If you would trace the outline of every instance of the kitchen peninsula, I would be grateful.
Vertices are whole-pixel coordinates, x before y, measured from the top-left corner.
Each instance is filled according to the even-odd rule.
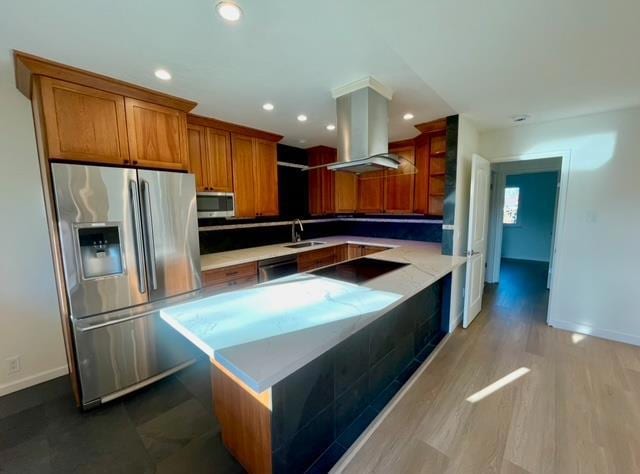
[[[245,289],[216,295],[163,310],[161,317],[208,355],[212,362],[212,378],[215,410],[220,422],[225,445],[249,472],[304,472],[326,451],[343,453],[355,440],[432,351],[444,335],[448,326],[448,274],[465,259],[442,255],[438,244],[388,239],[340,236],[323,238],[313,249],[328,248],[344,244],[378,246],[389,249],[347,263],[384,267],[372,278],[355,284],[344,280],[345,272],[331,270],[341,264],[278,279]],[[278,244],[201,256],[203,270],[230,266],[290,254],[302,254],[310,249],[294,249]]]

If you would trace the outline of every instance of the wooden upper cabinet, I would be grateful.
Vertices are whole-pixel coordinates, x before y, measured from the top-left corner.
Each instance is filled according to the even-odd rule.
[[[358,211],[365,213],[378,213],[383,212],[384,176],[384,171],[362,173],[358,178]]]
[[[255,161],[254,159],[255,169],[254,173],[255,179],[256,215],[261,216],[275,216],[279,214],[278,191],[277,160],[277,148],[276,143],[259,139],[254,139]]]
[[[205,191],[207,188],[207,178],[206,147],[205,128],[200,126],[189,124],[187,128],[188,144],[189,168],[190,172],[194,174],[197,192]]]
[[[358,177],[356,174],[347,172],[334,172],[335,188],[335,213],[351,213],[357,211],[358,197]]]
[[[254,179],[254,138],[232,134],[231,139],[233,171],[233,184],[235,195],[235,213],[236,217],[254,217],[256,214],[256,195]]]
[[[187,132],[186,113],[164,106],[130,98],[125,98],[126,116],[129,142],[130,158],[134,165],[177,170],[187,169],[188,154],[187,147]]]
[[[207,128],[205,129],[206,141],[206,151],[207,173],[206,185],[210,191],[227,192],[232,192],[233,188],[230,133],[222,130]]]
[[[277,143],[253,137],[234,134],[232,132],[231,139],[233,174],[233,188],[235,193],[236,209],[236,217],[274,216],[279,214],[277,167]]]
[[[125,113],[125,101],[123,96],[79,85],[45,77],[40,77],[42,108],[45,127],[48,158],[54,159],[77,160],[87,162],[122,164],[129,159],[129,151]]]
[[[428,196],[429,192],[428,188],[429,178],[429,153],[430,141],[427,135],[419,138],[416,141],[415,158],[416,174],[414,178],[415,183],[414,194],[414,211],[418,213],[428,214]]]
[[[402,158],[398,170],[387,170],[384,184],[384,211],[390,213],[412,213],[414,210],[414,191],[415,161],[415,148],[411,146],[390,150],[390,152],[398,155]]]

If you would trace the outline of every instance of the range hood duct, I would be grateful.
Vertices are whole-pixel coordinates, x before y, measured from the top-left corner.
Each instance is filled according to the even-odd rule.
[[[334,90],[332,96],[336,99],[337,113],[338,153],[338,162],[328,166],[328,170],[352,172],[357,174],[388,169],[397,169],[399,165],[399,158],[395,155],[388,153],[388,104],[393,93],[374,79],[370,77]]]

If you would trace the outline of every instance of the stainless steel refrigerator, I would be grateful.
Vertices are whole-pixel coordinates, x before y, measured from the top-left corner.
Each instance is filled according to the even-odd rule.
[[[196,353],[192,345],[160,319],[158,312],[163,306],[192,297],[201,287],[195,187],[193,174],[122,168],[55,163],[51,165],[64,272],[83,406],[90,407],[127,393],[188,365]]]

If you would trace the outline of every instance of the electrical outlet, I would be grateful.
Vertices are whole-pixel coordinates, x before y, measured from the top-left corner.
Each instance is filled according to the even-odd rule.
[[[14,356],[6,359],[7,367],[7,373],[10,374],[14,374],[20,372],[21,368],[21,363],[20,356]]]

